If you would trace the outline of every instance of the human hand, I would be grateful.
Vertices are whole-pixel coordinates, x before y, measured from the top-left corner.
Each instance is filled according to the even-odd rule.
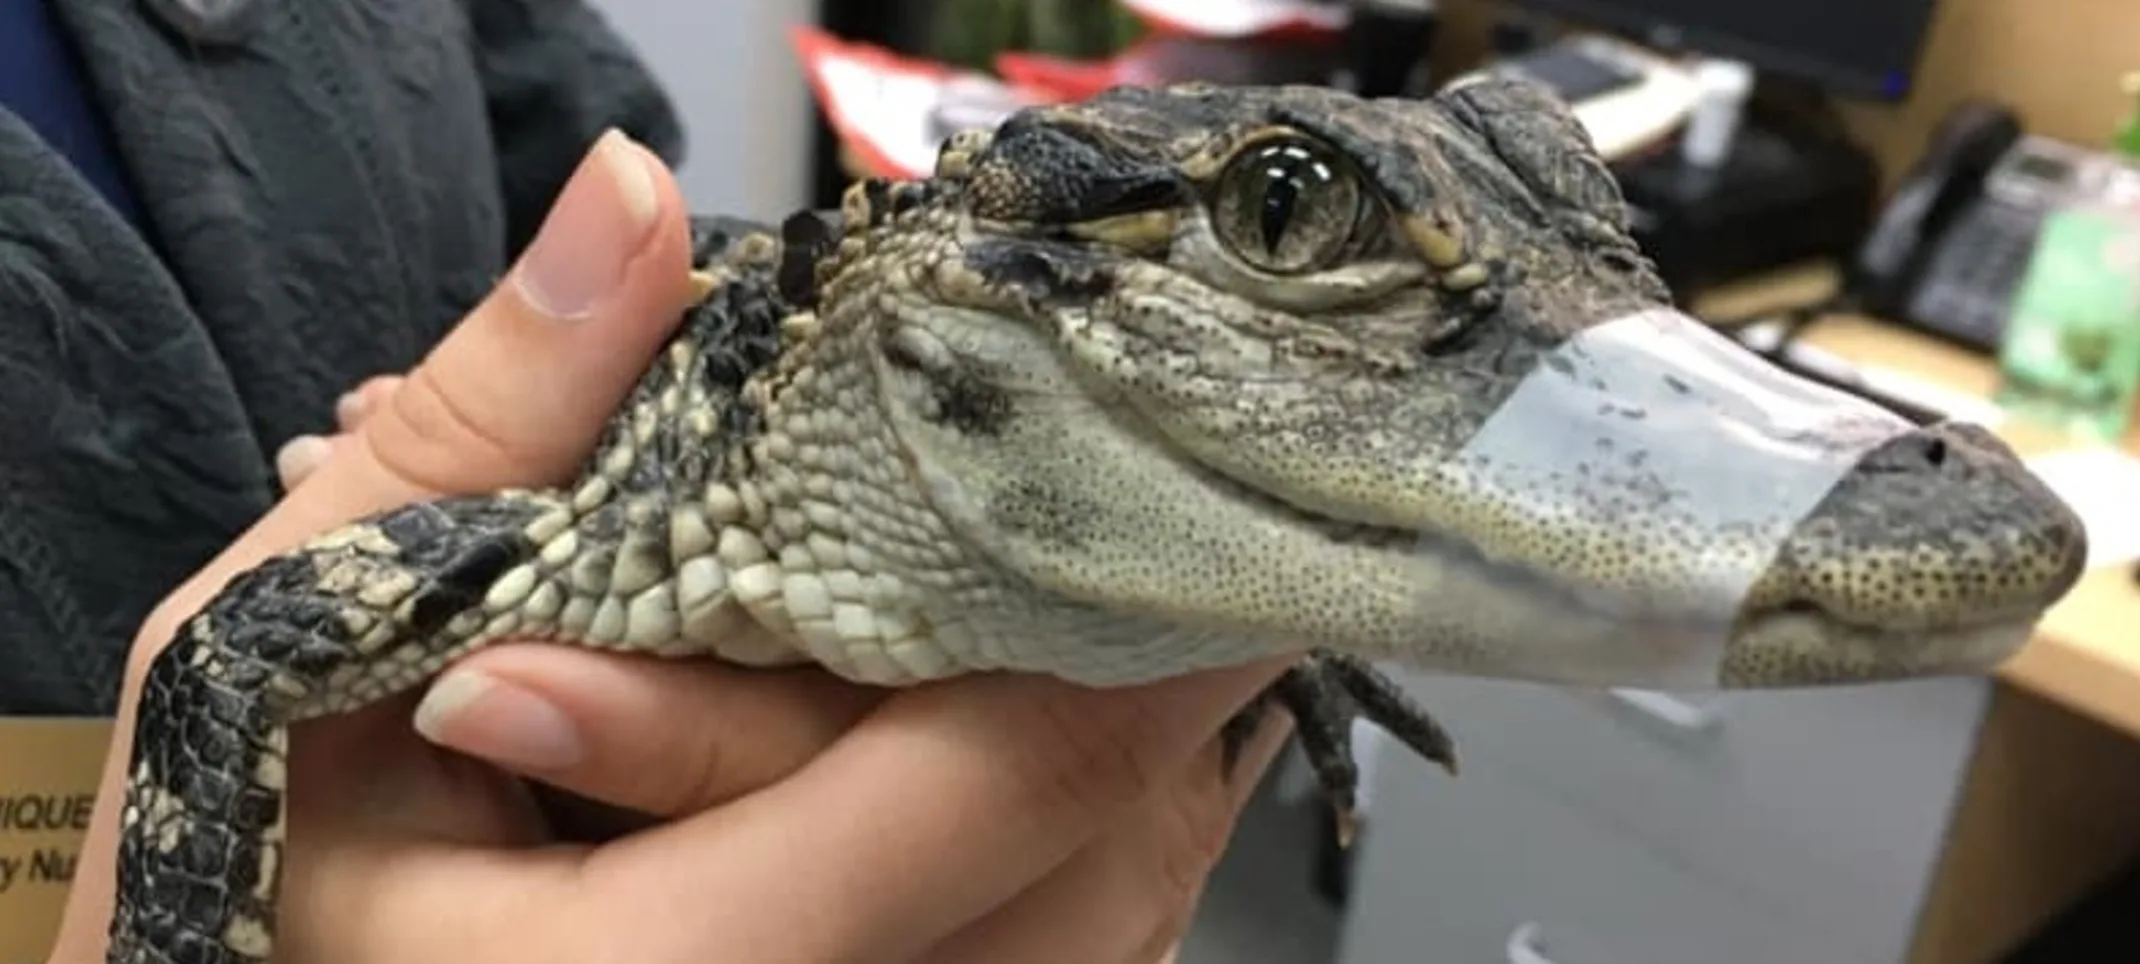
[[[626,960],[649,961],[1154,961],[1178,938],[1248,787],[1279,746],[1280,727],[1266,727],[1231,785],[1219,778],[1215,733],[1223,719],[1280,671],[1275,663],[1105,693],[1033,677],[979,677],[888,696],[811,671],[757,672],[520,644],[472,656],[436,683],[419,711],[415,695],[294,729],[279,959],[286,962]],[[682,204],[665,170],[643,149],[610,138],[576,177],[525,262],[418,367],[343,425],[321,460],[293,471],[293,492],[163,604],[145,625],[128,668],[124,706],[54,962],[99,961],[111,907],[116,814],[142,671],[177,625],[234,573],[354,515],[442,494],[564,482],[672,325],[688,293]],[[671,820],[601,846],[561,845],[510,772]]]

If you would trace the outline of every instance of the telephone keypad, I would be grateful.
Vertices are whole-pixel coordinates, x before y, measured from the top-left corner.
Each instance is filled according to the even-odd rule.
[[[1945,335],[1987,352],[1997,352],[2012,306],[2012,299],[2024,279],[2042,223],[2042,212],[1986,200],[1963,214],[1944,243],[1940,245],[1907,309],[1911,317]]]

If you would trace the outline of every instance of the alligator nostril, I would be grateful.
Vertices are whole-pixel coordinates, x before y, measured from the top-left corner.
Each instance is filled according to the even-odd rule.
[[[1908,476],[1920,475],[1927,472],[1943,474],[1952,453],[1952,443],[1940,432],[1922,429],[1893,438],[1868,460],[1867,468],[1877,472],[1890,472]]]

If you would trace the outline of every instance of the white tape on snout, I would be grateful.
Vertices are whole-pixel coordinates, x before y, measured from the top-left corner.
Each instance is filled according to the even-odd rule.
[[[1518,572],[1526,564],[1574,590],[1564,613],[1539,615],[1531,626],[1558,638],[1494,642],[1551,649],[1533,655],[1534,665],[1581,664],[1604,685],[1699,689],[1715,686],[1728,639],[1751,590],[1809,514],[1866,455],[1915,426],[1867,401],[1785,373],[1698,321],[1675,311],[1657,308],[1587,327],[1544,356],[1462,449],[1457,463],[1477,504],[1492,506],[1494,518],[1541,533],[1620,533],[1605,543],[1503,539],[1503,547],[1522,545],[1521,558],[1491,560]],[[1518,633],[1526,624],[1503,622],[1496,631]]]

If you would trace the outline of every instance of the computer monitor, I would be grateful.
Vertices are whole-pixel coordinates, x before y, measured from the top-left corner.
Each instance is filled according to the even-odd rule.
[[[1843,96],[1890,101],[1902,99],[1910,91],[1936,0],[1516,0],[1516,6],[1629,36],[1639,42],[1666,49],[1691,49],[1707,55],[1744,61],[1759,71],[1806,81]]]

